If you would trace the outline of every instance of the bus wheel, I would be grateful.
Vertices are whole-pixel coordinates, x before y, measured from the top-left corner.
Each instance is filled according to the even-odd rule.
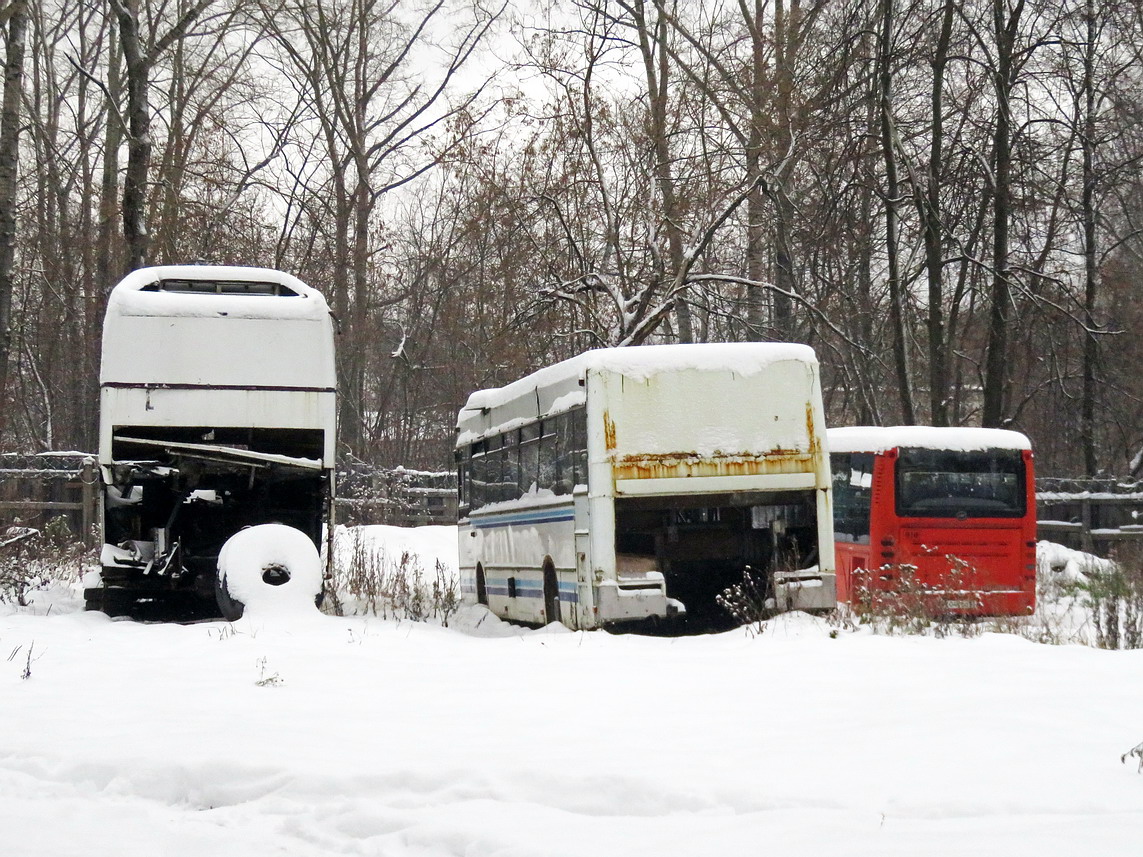
[[[216,573],[215,580],[215,594],[218,607],[223,619],[229,622],[233,622],[242,618],[244,611],[244,604],[232,597],[226,588],[224,580]]]
[[[313,610],[321,595],[323,582],[320,557],[314,544],[304,532],[282,524],[263,524],[246,528],[231,536],[224,545],[219,555],[215,591],[219,609],[227,621],[236,621],[252,609],[275,612],[302,610]]]

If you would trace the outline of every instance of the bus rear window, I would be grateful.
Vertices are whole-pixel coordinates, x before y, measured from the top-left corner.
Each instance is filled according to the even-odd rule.
[[[896,511],[899,516],[975,518],[980,517],[1021,517],[1025,514],[1024,463],[1021,451],[1003,449],[970,452],[913,448],[902,448],[897,461],[896,474]]]
[[[144,286],[139,290],[146,292],[159,292],[185,294],[298,297],[298,292],[285,285],[274,282],[241,280],[237,281],[184,279],[164,279]]]

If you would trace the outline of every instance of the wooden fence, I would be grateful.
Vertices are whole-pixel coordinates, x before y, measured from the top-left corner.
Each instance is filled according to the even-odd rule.
[[[1110,479],[1088,479],[1043,477],[1037,480],[1037,497],[1038,537],[1101,556],[1109,556],[1119,545],[1143,539],[1143,483]]]
[[[416,526],[436,524],[455,524],[457,519],[456,474],[450,471],[438,472],[409,470],[404,468],[388,469],[372,468],[362,464],[340,466],[338,472],[336,514],[339,523],[354,525],[369,524],[388,524],[402,526]]]
[[[99,514],[98,472],[93,456],[81,453],[47,453],[38,455],[0,454],[0,531],[14,524],[41,529],[53,518],[65,517],[71,530],[91,541]],[[1082,479],[1043,477],[1037,483],[1038,537],[1106,557],[1121,543],[1143,539],[1143,484],[1109,479]],[[405,526],[455,523],[457,514],[455,473],[376,468],[353,462],[338,469],[337,521],[349,525],[386,524]]]
[[[15,525],[43,530],[53,519],[63,518],[72,532],[81,536],[89,546],[95,541],[95,525],[98,519],[99,492],[97,487],[98,475],[94,457],[81,453],[46,453],[38,455],[0,454],[0,531]]]
[[[42,530],[53,519],[63,516],[72,532],[84,535],[85,542],[90,543],[95,537],[95,526],[99,519],[98,469],[93,456],[81,453],[46,453],[38,455],[0,454],[0,533],[12,525]],[[355,525],[370,524],[388,524],[406,526],[455,523],[457,507],[455,473],[376,468],[358,463],[339,468],[336,517],[339,523]]]

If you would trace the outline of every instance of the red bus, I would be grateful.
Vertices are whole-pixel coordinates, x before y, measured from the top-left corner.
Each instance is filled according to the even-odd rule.
[[[845,427],[827,431],[831,457],[838,601],[854,604],[869,603],[889,606],[909,595],[931,614],[970,616],[1030,615],[1035,609],[1036,527],[1033,458],[1029,439],[1018,432],[995,429],[915,427]]]

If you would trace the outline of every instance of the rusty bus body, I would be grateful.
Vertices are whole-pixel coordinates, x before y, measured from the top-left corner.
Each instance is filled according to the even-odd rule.
[[[508,620],[537,625],[558,620],[573,628],[615,627],[671,619],[696,631],[729,627],[734,621],[716,601],[725,590],[741,582],[748,568],[769,587],[763,595],[774,609],[835,607],[829,475],[816,356],[807,346],[773,343],[650,346],[593,350],[503,387],[474,393],[458,417],[459,539],[463,596]]]

